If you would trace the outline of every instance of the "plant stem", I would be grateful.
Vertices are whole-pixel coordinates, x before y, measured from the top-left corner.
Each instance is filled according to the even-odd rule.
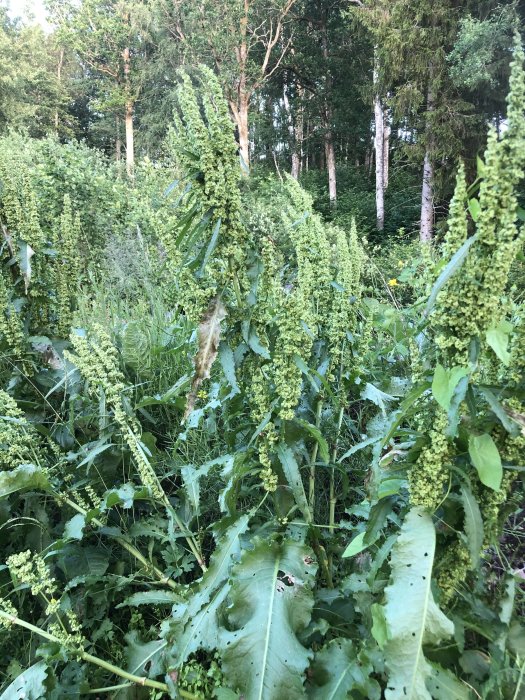
[[[309,506],[313,516],[315,502],[315,475],[316,471],[315,464],[317,457],[319,444],[317,440],[314,443],[310,457],[309,489]],[[316,415],[316,420],[315,424],[317,428],[319,428],[322,409],[323,405],[323,401],[319,400],[317,404]]]
[[[81,650],[75,650],[75,654],[85,661],[98,666],[134,684],[159,690],[164,692],[168,692],[168,686],[164,683],[152,680],[142,676],[137,676],[99,658]],[[59,644],[63,644],[59,638],[32,624],[15,616],[0,610],[0,618],[4,619],[13,624],[23,627],[48,640]],[[191,700],[198,700],[197,696],[179,689],[178,692],[182,697]]]
[[[148,571],[152,572],[159,581],[176,591],[180,590],[179,586],[171,579],[165,576],[163,572],[152,564],[138,549],[122,537],[115,537],[116,541],[127,551],[139,561]],[[58,497],[79,513],[86,515],[86,511],[72,500],[66,497],[59,495]],[[96,518],[92,518],[92,522],[99,527],[103,527],[103,523]]]
[[[330,531],[333,531],[335,524],[335,508],[337,499],[335,493],[335,462],[337,457],[339,433],[341,429],[344,412],[344,408],[342,405],[339,411],[337,424],[336,435],[332,455],[332,468],[330,474],[330,501],[329,524]]]

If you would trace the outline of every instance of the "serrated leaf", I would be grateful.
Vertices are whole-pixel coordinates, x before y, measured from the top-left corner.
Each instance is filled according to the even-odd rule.
[[[162,673],[161,660],[160,656],[162,651],[166,646],[166,642],[161,639],[145,642],[141,640],[137,631],[133,630],[124,635],[127,643],[124,651],[124,655],[126,660],[126,670],[134,675],[156,677]]]
[[[228,575],[234,559],[240,552],[240,535],[246,531],[252,512],[242,516],[228,529],[219,541],[210,561],[208,569],[198,584],[191,589],[191,595],[186,602],[174,606],[171,619],[167,625],[165,635],[170,642],[169,665],[177,670],[190,655],[200,648],[211,651],[217,647],[219,630],[218,623],[218,611],[229,592]]]
[[[292,491],[294,498],[304,517],[307,522],[311,522],[312,518],[300,472],[297,462],[291,448],[281,442],[277,449],[277,454],[281,463],[285,477]]]
[[[511,358],[511,355],[508,349],[510,334],[513,328],[512,324],[505,320],[501,320],[497,326],[491,328],[486,331],[486,342],[505,366],[508,366]]]
[[[500,489],[503,471],[500,455],[498,449],[491,436],[486,433],[481,435],[470,435],[469,440],[469,453],[471,460],[477,471],[480,481],[486,486],[496,491]]]
[[[365,400],[369,400],[379,407],[382,413],[386,416],[386,412],[390,402],[397,400],[397,397],[392,396],[382,391],[372,384],[371,383],[367,383],[360,397]]]
[[[372,665],[363,654],[357,654],[357,650],[350,639],[335,638],[316,653],[309,675],[312,681],[307,693],[307,697],[312,700],[346,700],[352,691],[358,691],[369,700],[379,700],[381,695],[380,688],[377,682],[370,678],[374,670]]]
[[[67,521],[64,528],[63,539],[72,539],[81,540],[83,537],[83,530],[86,524],[86,516],[81,514],[77,514]]]
[[[49,483],[47,475],[42,468],[36,466],[31,464],[22,464],[13,470],[0,472],[0,498],[15,492],[28,489],[49,490]]]
[[[427,687],[431,694],[433,700],[468,700],[471,696],[468,686],[463,683],[452,673],[436,664],[431,664],[431,674],[427,682]]]
[[[438,364],[435,370],[432,385],[432,393],[437,402],[444,410],[448,411],[454,391],[458,383],[461,379],[469,374],[469,370],[463,367],[454,367],[448,370],[443,367],[442,365]]]
[[[465,532],[467,536],[467,543],[471,559],[471,568],[476,569],[478,565],[484,538],[483,522],[480,510],[477,501],[469,488],[464,483],[461,487],[461,496],[465,517]]]
[[[313,653],[301,645],[297,637],[309,624],[314,601],[311,590],[315,580],[316,566],[313,554],[309,548],[295,541],[265,541],[256,539],[252,550],[247,550],[232,571],[231,606],[227,609],[228,630],[222,628],[220,638],[224,674],[230,686],[241,692],[247,700],[295,700],[304,697],[303,675]]]
[[[391,555],[392,581],[385,590],[385,618],[390,635],[384,650],[388,676],[385,700],[432,700],[425,683],[431,674],[431,668],[423,653],[423,646],[437,643],[453,635],[454,625],[439,609],[434,600],[431,589],[431,578],[436,542],[435,529],[430,515],[423,508],[412,508],[406,516]]]
[[[47,665],[44,661],[40,661],[22,672],[4,691],[0,696],[0,700],[41,700],[47,697],[47,690],[45,683],[48,674]]]

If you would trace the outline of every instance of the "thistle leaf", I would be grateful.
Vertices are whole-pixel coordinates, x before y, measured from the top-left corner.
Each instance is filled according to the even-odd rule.
[[[378,683],[370,677],[374,670],[372,665],[363,653],[358,655],[356,649],[351,640],[343,638],[336,638],[326,645],[316,654],[311,671],[313,682],[306,696],[312,700],[347,700],[351,691],[359,691],[362,695],[370,700],[379,700],[381,693]]]
[[[304,697],[303,674],[313,653],[299,643],[297,636],[310,622],[313,603],[312,588],[317,567],[310,549],[298,542],[287,540],[281,543],[256,539],[253,550],[247,550],[232,572],[231,605],[227,613],[229,630],[221,630],[220,641],[223,657],[223,672],[230,686],[243,694],[246,700],[293,700]]]
[[[211,368],[217,356],[220,340],[220,323],[226,316],[226,310],[222,302],[219,297],[214,297],[210,302],[208,307],[200,323],[198,331],[198,340],[199,346],[198,351],[194,359],[195,370],[190,391],[187,397],[187,402],[183,420],[184,422],[193,410],[195,405],[199,388],[204,380],[210,378]]]
[[[391,556],[392,582],[385,590],[385,618],[390,636],[385,646],[385,659],[388,672],[387,688],[385,692],[385,700],[432,700],[425,684],[432,671],[423,654],[423,645],[437,643],[453,634],[454,625],[439,609],[433,598],[431,587],[431,578],[436,542],[435,529],[430,515],[423,508],[413,508],[406,516]]]
[[[212,650],[217,647],[219,630],[217,613],[229,592],[227,580],[233,557],[240,553],[240,535],[246,531],[252,513],[250,512],[237,520],[225,533],[219,541],[210,561],[209,567],[199,583],[191,589],[192,594],[188,601],[174,606],[171,619],[168,623],[164,633],[170,643],[169,665],[177,670],[190,655],[199,649]]]

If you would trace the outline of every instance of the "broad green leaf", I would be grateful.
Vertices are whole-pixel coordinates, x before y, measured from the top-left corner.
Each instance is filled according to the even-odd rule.
[[[160,655],[166,645],[165,641],[161,639],[145,642],[140,639],[139,634],[136,630],[132,630],[125,635],[126,645],[124,653],[126,661],[126,670],[130,673],[141,676],[145,675],[154,678],[162,673],[161,660]]]
[[[277,450],[277,454],[281,463],[285,477],[291,489],[296,502],[307,522],[311,522],[312,518],[299,468],[294,455],[290,447],[286,446],[284,443],[280,443]]]
[[[357,535],[348,545],[342,555],[343,558],[354,556],[364,550],[368,548],[369,544],[363,542],[367,532],[362,532]]]
[[[380,482],[378,489],[377,496],[378,500],[388,497],[388,496],[398,494],[403,487],[407,488],[407,480],[403,479],[389,478],[391,479],[386,479]]]
[[[86,516],[81,514],[77,514],[67,521],[64,528],[63,539],[72,539],[81,540],[83,537],[83,530],[86,524]]]
[[[434,600],[431,589],[431,579],[436,543],[435,529],[430,515],[423,508],[413,508],[407,513],[398,538],[391,553],[391,582],[385,590],[385,619],[390,635],[384,649],[388,678],[385,693],[386,700],[431,700],[431,696],[426,687],[426,682],[431,674],[431,668],[423,653],[423,645],[436,644],[453,635],[454,625],[439,609]]]
[[[221,629],[220,641],[223,663],[222,671],[230,686],[241,693],[248,700],[295,700],[304,697],[303,680],[312,653],[300,644],[297,637],[309,624],[314,600],[311,590],[315,581],[316,566],[313,554],[309,548],[295,541],[287,540],[281,542],[256,539],[252,550],[247,550],[232,571],[231,606],[227,608],[228,629]]]
[[[463,683],[451,672],[443,668],[436,664],[431,664],[431,675],[427,681],[427,688],[434,700],[469,700],[471,696],[468,686]]]
[[[219,360],[223,369],[226,378],[231,387],[230,397],[240,393],[240,389],[238,385],[235,370],[235,361],[233,352],[230,347],[226,342],[222,341],[219,346]]]
[[[382,650],[388,639],[388,629],[385,617],[384,607],[377,603],[373,603],[370,608],[373,622],[371,630],[372,634],[378,645]]]
[[[45,490],[49,490],[49,483],[47,475],[43,469],[31,464],[23,464],[10,471],[0,472],[0,498],[4,497],[8,494],[27,489]]]
[[[519,429],[517,423],[511,419],[500,402],[492,392],[484,387],[479,387],[480,392],[486,400],[493,412],[500,421],[506,431],[512,435],[513,437],[519,435]]]
[[[474,222],[478,221],[481,211],[481,207],[479,202],[477,198],[473,198],[469,200],[468,208]]]
[[[469,370],[463,367],[454,367],[448,370],[441,365],[439,363],[436,367],[432,384],[432,393],[437,402],[444,410],[448,411],[453,394],[456,387],[461,378],[465,377],[469,374]]]
[[[346,700],[352,691],[358,691],[369,700],[379,700],[381,693],[378,682],[370,678],[374,670],[373,666],[363,653],[358,655],[356,647],[350,639],[342,638],[335,638],[316,653],[309,675],[311,683],[307,691],[307,697],[311,700]]]
[[[433,308],[439,293],[454,274],[458,272],[467,256],[469,249],[477,239],[477,233],[466,240],[453,256],[439,275],[432,289],[425,307],[424,315],[427,316]]]
[[[511,355],[508,349],[510,334],[513,328],[512,324],[505,320],[499,322],[497,326],[491,328],[486,331],[486,342],[505,366],[508,366],[511,358]]]
[[[252,512],[240,517],[221,537],[211,558],[208,569],[199,583],[190,589],[191,594],[188,600],[173,607],[172,617],[166,624],[164,635],[168,640],[170,649],[169,658],[169,665],[177,670],[189,656],[200,648],[211,651],[217,647],[219,630],[218,623],[218,611],[229,592],[228,575],[234,559],[241,552],[239,536],[246,531]]]
[[[496,491],[500,489],[503,472],[501,458],[498,449],[491,436],[485,433],[481,435],[471,435],[469,439],[469,454],[472,462],[477,470],[480,481],[486,486]]]
[[[0,700],[45,700],[48,693],[45,683],[48,674],[47,665],[44,661],[40,661],[21,673],[4,691],[0,696]]]
[[[478,503],[469,487],[463,484],[461,487],[461,496],[465,517],[465,531],[467,538],[467,543],[470,553],[472,569],[476,569],[478,565],[484,537],[483,522]]]

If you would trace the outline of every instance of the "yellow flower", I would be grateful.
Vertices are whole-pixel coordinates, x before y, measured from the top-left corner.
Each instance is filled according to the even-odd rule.
[[[199,399],[206,399],[207,397],[207,392],[204,390],[200,390],[197,395]]]
[[[396,278],[393,278],[388,281],[388,285],[391,287],[397,286],[398,284],[398,282]]]

